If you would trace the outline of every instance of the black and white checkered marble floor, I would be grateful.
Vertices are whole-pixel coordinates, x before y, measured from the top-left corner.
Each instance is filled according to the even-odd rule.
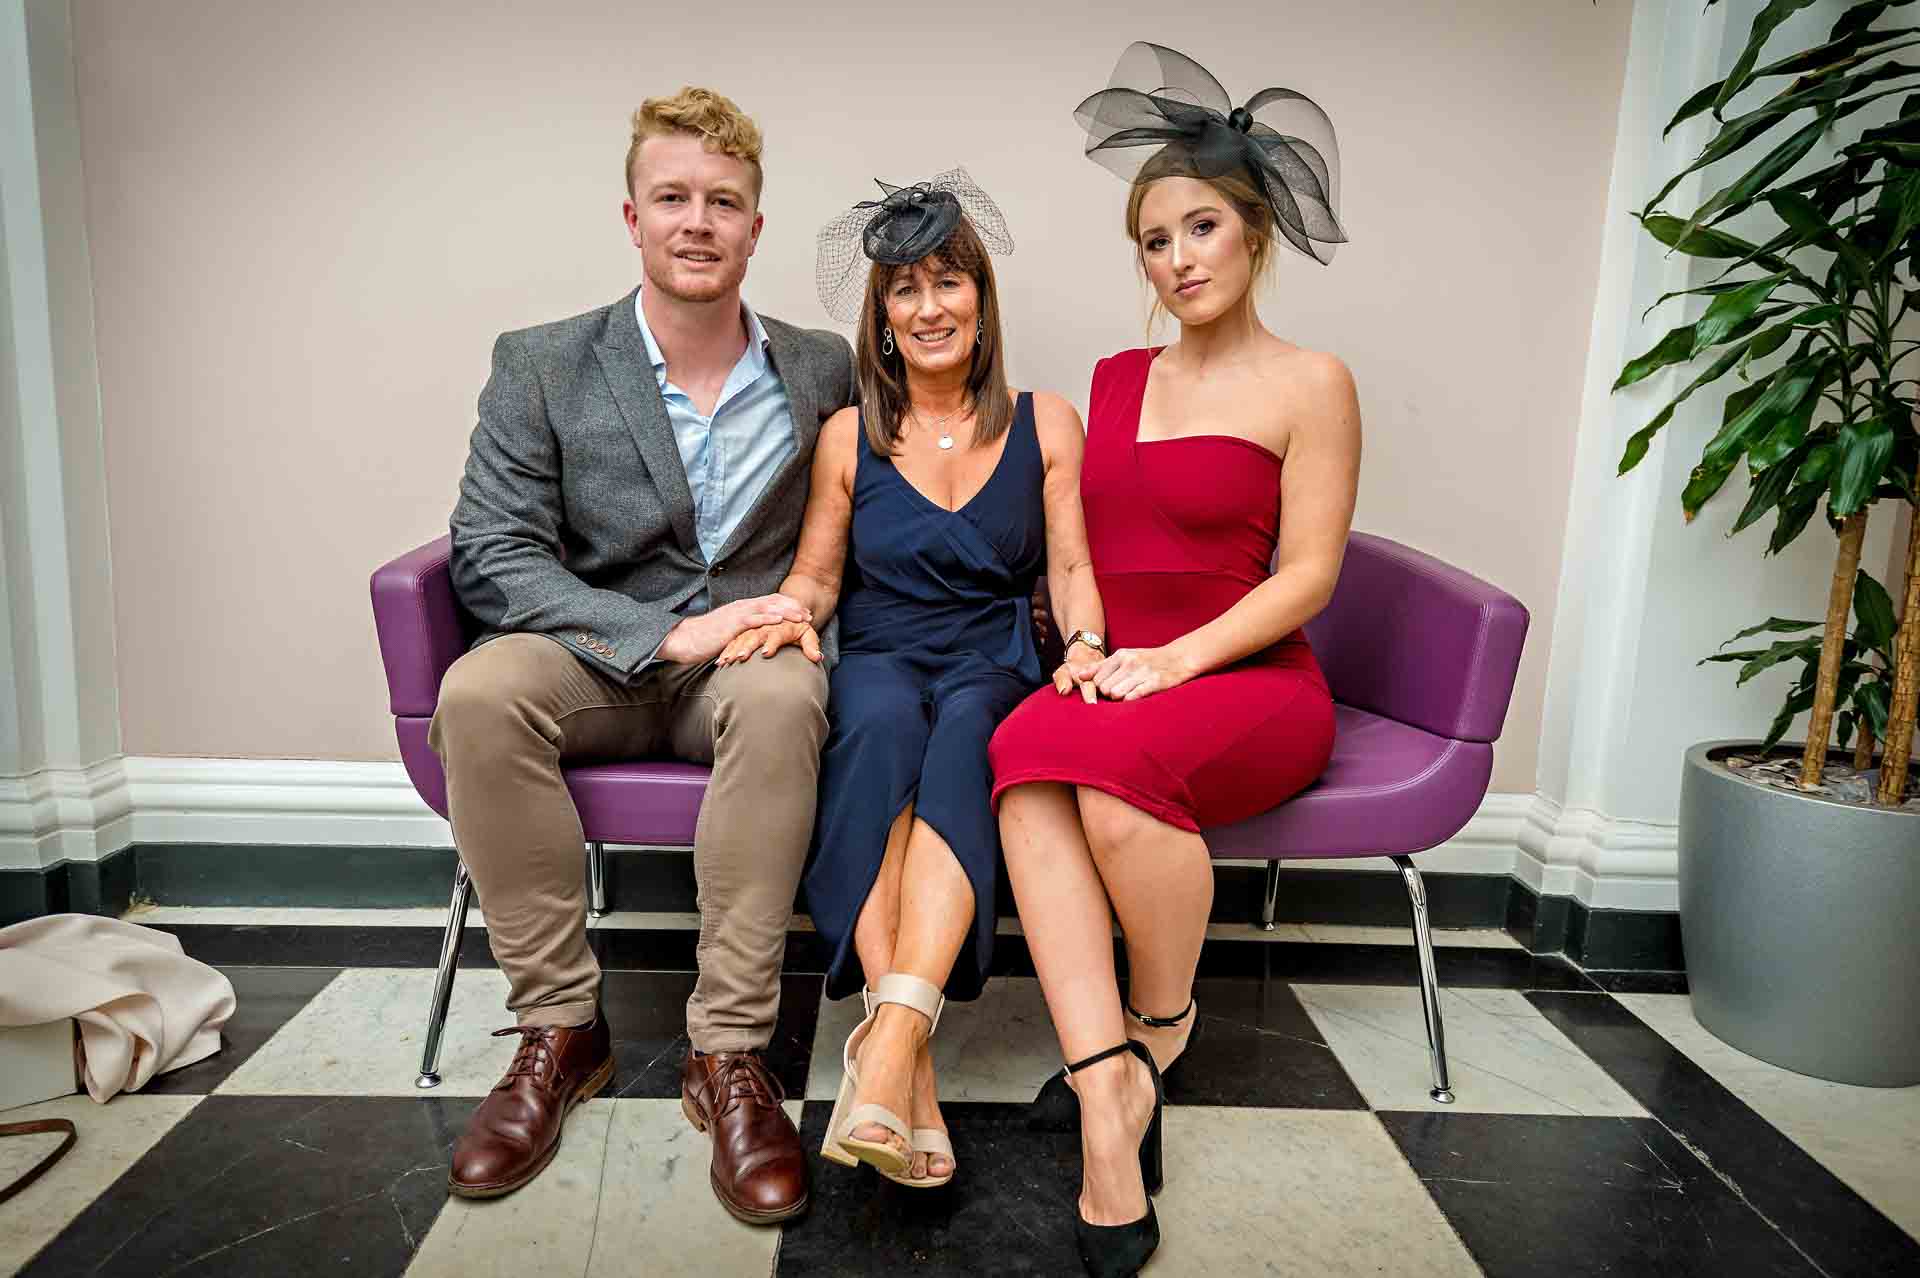
[[[148,911],[132,917],[179,933],[189,952],[227,970],[240,996],[222,1053],[100,1107],[79,1096],[10,1112],[5,1118],[68,1115],[80,1125],[80,1144],[51,1174],[0,1210],[0,1272],[37,1275],[1020,1274],[1077,1274],[1070,1223],[1079,1170],[1075,1140],[1027,1132],[1021,1106],[1058,1062],[1043,1003],[1018,935],[1002,938],[999,978],[977,1004],[949,1006],[935,1044],[943,1097],[961,1167],[950,1190],[919,1194],[816,1160],[812,1211],[783,1231],[736,1224],[710,1196],[707,1141],[684,1122],[676,1099],[693,936],[679,916],[615,916],[594,927],[619,1067],[612,1085],[570,1117],[561,1155],[532,1186],[493,1203],[447,1199],[446,1152],[514,1046],[486,1032],[503,1024],[504,983],[470,928],[435,1093],[412,1087],[439,936],[433,911]],[[1807,1079],[1744,1057],[1694,1025],[1679,977],[1583,972],[1556,958],[1529,955],[1499,933],[1448,933],[1438,958],[1456,1105],[1432,1104],[1412,952],[1395,929],[1215,927],[1197,992],[1206,1029],[1169,1088],[1167,1190],[1157,1199],[1165,1241],[1149,1272],[1170,1275],[1920,1275],[1920,1089],[1859,1089]],[[822,1002],[818,938],[793,933],[774,1061],[811,1150],[819,1145],[856,1001]],[[0,1183],[41,1151],[19,1138],[0,1144]]]

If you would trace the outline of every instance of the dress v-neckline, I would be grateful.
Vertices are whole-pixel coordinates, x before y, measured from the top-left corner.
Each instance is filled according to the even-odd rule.
[[[1029,392],[1022,392],[1016,399],[1013,420],[1000,440],[1000,452],[987,476],[978,489],[958,506],[950,508],[934,500],[912,482],[890,457],[884,459],[891,470],[914,495],[934,509],[950,515],[962,514],[981,498],[994,483],[1003,468],[1012,444],[1014,431],[1019,426],[1021,402]]]

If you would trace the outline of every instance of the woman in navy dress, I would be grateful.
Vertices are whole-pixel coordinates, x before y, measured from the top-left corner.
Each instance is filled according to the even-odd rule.
[[[809,503],[792,571],[779,590],[809,608],[813,621],[748,630],[721,654],[721,663],[756,659],[792,642],[819,660],[817,628],[838,609],[840,658],[833,672],[814,846],[804,882],[808,910],[833,952],[826,992],[837,999],[862,989],[869,1014],[846,1044],[844,1080],[822,1151],[832,1161],[869,1163],[894,1180],[917,1187],[946,1183],[956,1165],[937,1106],[929,1041],[944,997],[968,1000],[979,996],[991,963],[1000,844],[991,802],[987,744],[1004,716],[1046,678],[1034,642],[1028,606],[1039,574],[1047,572],[1062,628],[1102,629],[1077,496],[1084,434],[1076,411],[1057,395],[1008,389],[991,252],[1012,248],[996,207],[959,169],[855,208],[821,233],[820,289],[831,313],[855,324],[860,405],[828,420],[817,444]]]

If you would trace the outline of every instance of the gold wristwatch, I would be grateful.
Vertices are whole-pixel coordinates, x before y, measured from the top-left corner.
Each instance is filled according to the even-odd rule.
[[[1103,656],[1108,655],[1103,637],[1089,630],[1081,629],[1066,636],[1063,647],[1063,652],[1069,649],[1076,643],[1084,644]]]

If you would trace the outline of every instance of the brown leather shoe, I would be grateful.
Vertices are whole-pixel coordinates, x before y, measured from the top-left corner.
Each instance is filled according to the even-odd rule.
[[[615,1064],[604,1014],[585,1027],[518,1026],[496,1031],[494,1036],[521,1035],[521,1043],[506,1074],[476,1110],[454,1148],[449,1178],[450,1193],[467,1198],[494,1198],[511,1192],[535,1178],[552,1160],[559,1148],[564,1120],[572,1107],[594,1095],[611,1080]]]
[[[712,1133],[711,1186],[724,1207],[738,1219],[757,1225],[792,1219],[805,1211],[809,1201],[809,1171],[797,1130],[780,1105],[786,1094],[757,1051],[702,1054],[689,1051],[682,1072],[682,1107],[695,1128]]]

